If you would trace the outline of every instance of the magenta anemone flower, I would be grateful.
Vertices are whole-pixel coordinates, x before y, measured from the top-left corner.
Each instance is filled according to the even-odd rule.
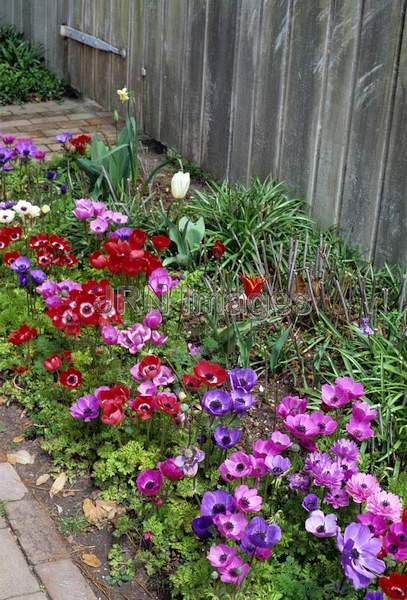
[[[392,522],[401,522],[402,506],[400,497],[392,493],[383,491],[379,489],[367,498],[367,510],[378,516],[380,516]]]
[[[346,576],[351,582],[355,589],[359,589],[367,587],[372,580],[385,571],[385,563],[377,558],[377,556],[381,549],[382,544],[380,540],[373,537],[368,527],[357,523],[351,523],[345,530],[344,535],[338,533],[337,540],[338,547],[342,555],[341,560],[341,564]]]
[[[158,329],[162,323],[162,317],[161,312],[157,309],[151,309],[146,315],[143,321],[144,325],[152,330]]]
[[[354,381],[351,377],[340,377],[335,380],[335,396],[339,399],[341,403],[343,402],[347,403],[354,400],[364,396],[365,394],[364,388],[362,384]]]
[[[220,570],[220,578],[222,582],[227,583],[232,583],[238,585],[241,583],[249,571],[251,567],[238,556],[234,556],[229,564]]]
[[[377,415],[377,411],[370,406],[367,402],[361,401],[356,401],[352,407],[352,415],[356,421],[370,421],[376,419]]]
[[[232,510],[233,506],[233,497],[227,492],[223,490],[216,490],[212,492],[207,491],[204,494],[201,502],[200,511],[201,516],[208,516],[212,517],[212,518],[218,514],[223,514],[228,513]]]
[[[165,344],[168,338],[169,337],[162,334],[155,330],[151,332],[151,339],[152,343],[156,346],[161,346]]]
[[[311,420],[315,425],[318,431],[318,435],[326,436],[324,435],[330,435],[337,429],[338,425],[336,421],[331,417],[320,412],[313,412],[310,416]]]
[[[110,345],[114,345],[117,343],[119,332],[117,328],[111,325],[105,325],[101,327],[101,335],[105,344]]]
[[[349,496],[343,488],[337,487],[339,488],[332,487],[329,491],[324,497],[324,501],[329,504],[336,509],[350,505],[349,504]]]
[[[245,516],[241,513],[234,513],[228,512],[224,514],[218,514],[213,517],[213,521],[217,528],[220,534],[224,537],[229,539],[240,540],[247,526],[247,520]]]
[[[294,416],[298,414],[302,414],[306,412],[308,404],[307,399],[296,396],[285,396],[280,402],[277,406],[277,415],[284,419],[288,416]]]
[[[351,496],[354,501],[359,504],[367,501],[370,496],[376,491],[380,489],[379,483],[375,477],[369,474],[360,473],[356,473],[347,481],[346,485],[346,489],[347,493]]]
[[[137,487],[141,494],[145,496],[153,496],[157,495],[160,491],[163,481],[162,475],[159,470],[153,469],[146,469],[140,473],[137,477],[136,482]]]
[[[304,492],[308,491],[311,483],[309,476],[300,472],[299,472],[288,475],[289,487],[290,489],[299,491]]]
[[[319,486],[330,487],[340,487],[344,479],[344,475],[342,470],[336,463],[332,462],[326,462],[320,468],[316,468],[312,473],[314,477],[314,483]]]
[[[383,517],[372,514],[374,513],[362,513],[357,515],[357,520],[362,524],[367,526],[375,537],[379,537],[385,534],[388,529],[388,525],[387,521]]]
[[[251,455],[250,458],[252,466],[252,470],[250,476],[253,477],[260,478],[268,474],[268,469],[266,465],[265,464],[264,458],[256,457]]]
[[[94,212],[92,200],[83,198],[75,201],[75,209],[72,211],[74,216],[80,220],[85,220],[89,219],[93,217],[95,213]]]
[[[309,494],[304,497],[302,504],[302,507],[308,512],[312,512],[318,510],[319,506],[319,498],[314,494]]]
[[[300,439],[304,438],[304,439],[316,436],[318,433],[318,429],[314,422],[308,414],[297,414],[293,416],[289,415],[285,418],[284,423],[285,427],[296,437]]]
[[[244,513],[257,512],[261,511],[263,498],[258,495],[258,490],[255,488],[250,488],[246,485],[241,485],[234,489],[234,501],[236,508],[242,511]]]
[[[95,234],[101,234],[107,231],[108,227],[109,224],[107,220],[102,218],[103,217],[97,217],[97,218],[89,222],[90,227],[90,231]]]
[[[325,516],[321,510],[312,511],[305,523],[305,528],[307,532],[311,533],[317,537],[321,537],[323,538],[336,536],[338,531],[337,518],[335,514],[329,514]]]
[[[225,544],[217,544],[210,547],[207,557],[212,566],[220,569],[228,566],[232,560],[237,554],[237,548],[228,546]]]
[[[172,458],[168,458],[162,462],[159,462],[157,465],[162,475],[172,481],[182,480],[184,476],[184,471],[175,464],[175,460]]]
[[[228,372],[229,377],[231,386],[233,390],[238,390],[246,392],[250,392],[257,383],[257,374],[253,369],[249,368],[236,368],[229,371]]]
[[[270,438],[268,441],[268,450],[267,454],[271,454],[275,455],[280,454],[287,449],[293,445],[288,435],[284,434],[277,430],[272,433]]]
[[[384,539],[384,548],[386,552],[390,555],[397,561],[405,561],[407,558],[407,523],[398,522],[400,523],[394,523],[392,524],[388,533]]]
[[[164,365],[162,365],[158,374],[158,375],[153,378],[153,383],[157,386],[165,386],[170,384],[174,382],[175,381],[175,377],[173,373],[170,368]]]
[[[344,477],[344,481],[349,480],[352,476],[358,472],[358,468],[356,463],[354,461],[347,458],[338,458],[333,462],[342,470]]]
[[[221,448],[226,450],[231,448],[235,446],[238,442],[241,436],[241,431],[237,428],[229,429],[225,426],[219,425],[213,432],[213,438],[216,444]]]
[[[275,524],[270,524],[261,517],[257,516],[252,519],[247,527],[246,534],[250,543],[257,547],[264,548],[270,548],[275,545],[278,544],[281,539],[281,530],[279,526]]]
[[[200,346],[195,345],[191,343],[188,343],[187,345],[189,354],[192,356],[196,356],[201,354],[202,352],[202,347]]]
[[[280,455],[268,455],[265,459],[265,464],[270,472],[274,477],[278,477],[282,475],[288,471],[291,467],[291,460]]]
[[[201,405],[203,409],[211,416],[215,417],[219,417],[223,416],[227,414],[231,411],[232,407],[232,401],[231,397],[229,393],[223,390],[217,389],[213,389],[206,392],[203,396],[201,400]]]
[[[369,421],[358,421],[353,416],[346,425],[346,429],[352,438],[360,442],[361,442],[374,436],[374,432],[371,427]]]
[[[323,384],[321,387],[321,398],[323,405],[329,408],[334,409],[338,409],[342,407],[348,403],[348,400],[341,399],[336,396],[336,391],[334,386],[330,384]]]
[[[148,281],[148,285],[151,290],[156,294],[156,296],[160,297],[172,290],[173,288],[178,287],[179,281],[175,279],[172,279],[168,272],[165,268],[156,268],[149,276]]]
[[[99,408],[100,408],[98,399],[93,395],[87,395],[80,398],[71,406],[70,411],[72,417],[88,422],[95,419],[99,416]]]
[[[257,458],[264,458],[269,454],[271,453],[270,439],[265,440],[261,439],[259,439],[254,442],[252,447],[254,456]]]
[[[346,458],[353,461],[357,461],[359,457],[359,449],[357,445],[352,441],[344,438],[340,438],[342,439],[337,440],[334,445],[330,449],[333,454],[340,458]]]
[[[223,464],[226,470],[230,475],[233,479],[250,476],[252,471],[252,463],[250,458],[247,454],[238,451],[233,453],[225,460]]]

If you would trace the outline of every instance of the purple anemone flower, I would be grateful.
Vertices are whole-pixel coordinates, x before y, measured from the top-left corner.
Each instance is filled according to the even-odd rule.
[[[120,239],[121,240],[127,240],[133,232],[133,228],[127,227],[117,228],[116,230],[109,233],[109,239],[116,240]]]
[[[27,274],[23,273],[19,273],[18,276],[19,285],[22,287],[27,287],[29,283],[29,279]]]
[[[319,506],[319,498],[314,494],[309,494],[303,498],[302,507],[308,512],[312,512],[318,510]]]
[[[161,312],[157,309],[151,309],[146,315],[143,321],[144,325],[152,330],[155,330],[160,327],[160,326],[162,322],[162,317]]]
[[[368,592],[364,597],[364,599],[362,600],[384,600],[384,597],[382,592]]]
[[[351,437],[359,442],[361,442],[374,436],[374,432],[370,425],[370,421],[362,421],[355,418],[351,417],[350,421],[346,425],[346,430]]]
[[[377,411],[373,408],[366,402],[362,401],[355,401],[352,407],[352,414],[354,418],[359,421],[371,421],[376,419],[377,415]]]
[[[193,477],[197,474],[199,463],[205,459],[205,452],[196,447],[188,448],[182,450],[180,455],[177,456],[174,460],[175,464],[183,471],[185,475],[189,477]]]
[[[169,292],[174,288],[178,286],[179,282],[177,279],[172,279],[168,272],[165,268],[158,268],[153,270],[148,279],[148,285],[151,290],[159,297]]]
[[[55,180],[56,179],[58,175],[56,171],[50,170],[48,170],[46,175],[47,179],[51,181]]]
[[[291,463],[290,459],[284,457],[280,455],[268,455],[265,459],[265,463],[267,467],[270,472],[274,477],[278,477],[282,475],[290,469]]]
[[[206,516],[202,516],[192,520],[191,526],[194,533],[202,540],[208,539],[212,537],[212,533],[211,529],[213,525],[213,518]]]
[[[231,396],[233,403],[233,409],[236,414],[244,414],[255,404],[256,400],[255,396],[242,390],[232,390]]]
[[[13,152],[11,149],[4,146],[0,146],[0,163],[5,163],[10,160],[13,156]]]
[[[357,523],[351,523],[345,530],[343,535],[338,532],[337,541],[338,547],[342,555],[341,560],[341,565],[346,576],[351,582],[355,589],[359,589],[367,587],[372,580],[385,571],[385,563],[376,557],[382,548],[382,541],[374,537],[367,526]]]
[[[224,514],[231,511],[233,507],[233,497],[227,492],[223,490],[216,490],[212,492],[205,492],[202,499],[201,504],[200,510],[201,516],[208,516],[213,517],[218,514]]]
[[[277,413],[281,418],[285,418],[290,415],[294,416],[298,414],[304,414],[307,409],[308,403],[307,399],[296,396],[285,396],[277,406]]]
[[[359,457],[359,449],[355,442],[344,438],[340,438],[342,439],[337,440],[334,445],[330,449],[333,454],[340,458],[346,458],[355,461],[357,461]]]
[[[336,509],[350,505],[349,504],[349,497],[345,489],[332,487],[326,495],[324,501],[329,504]]]
[[[35,158],[36,153],[38,149],[29,139],[22,139],[17,142],[15,146],[15,150],[18,156],[23,159],[27,160],[31,158]]]
[[[80,220],[86,220],[92,218],[95,214],[92,200],[84,198],[80,198],[82,199],[75,200],[75,209],[72,211],[74,216]]]
[[[47,278],[47,275],[43,270],[39,269],[34,269],[30,271],[30,275],[32,280],[34,283],[39,285],[43,283]]]
[[[228,371],[231,387],[235,390],[241,390],[246,392],[250,392],[253,388],[257,382],[257,376],[256,372],[252,369],[248,368],[236,368]]]
[[[310,416],[312,421],[316,426],[318,431],[318,435],[326,436],[324,435],[330,435],[337,429],[338,425],[336,421],[331,417],[321,412],[313,412]]]
[[[72,138],[72,134],[70,132],[66,131],[56,136],[56,139],[59,143],[64,144]]]
[[[14,260],[11,264],[10,266],[12,270],[18,273],[27,273],[32,265],[32,261],[28,257],[20,256]]]
[[[227,566],[237,554],[237,549],[234,547],[230,547],[225,544],[219,544],[217,545],[212,545],[208,552],[207,557],[212,566],[216,568],[222,568]]]
[[[119,334],[119,330],[115,327],[111,325],[104,325],[103,327],[102,325],[100,332],[102,337],[105,344],[110,345],[114,345],[117,343]]]
[[[237,444],[240,439],[241,435],[241,431],[237,428],[229,429],[225,426],[219,425],[213,432],[213,438],[216,444],[221,448],[225,449],[229,449],[233,447]]]
[[[312,511],[305,523],[305,528],[307,532],[311,533],[317,537],[321,537],[323,538],[336,536],[338,531],[337,518],[335,514],[329,514],[325,516],[321,510]]]
[[[281,539],[281,530],[279,526],[275,524],[270,524],[261,517],[257,516],[252,519],[248,525],[246,530],[246,534],[250,543],[257,547],[264,548],[270,548],[275,545],[278,544]]]
[[[154,496],[158,494],[161,488],[163,481],[162,475],[159,470],[155,469],[146,469],[140,473],[137,477],[136,482],[137,487],[141,494],[145,496]]]
[[[240,540],[246,528],[247,524],[247,519],[242,513],[238,512],[236,513],[228,512],[224,514],[220,513],[215,516],[213,520],[220,534],[224,537],[229,539]]]
[[[101,217],[97,217],[89,223],[90,227],[90,231],[95,234],[101,234],[105,232],[108,228],[109,224],[107,220]]]
[[[289,488],[293,490],[297,490],[302,492],[306,492],[309,488],[311,483],[309,476],[303,473],[299,472],[288,475]]]
[[[210,415],[215,417],[219,417],[223,416],[227,414],[231,411],[232,407],[232,399],[229,393],[223,390],[213,389],[206,392],[202,398],[201,403],[202,408]]]
[[[370,320],[368,317],[364,317],[363,319],[362,317],[361,323],[359,327],[359,329],[363,335],[367,337],[373,335],[374,331],[370,325]]]
[[[93,395],[87,395],[80,398],[71,406],[70,411],[72,417],[88,422],[95,419],[99,416],[99,402],[97,398]]]

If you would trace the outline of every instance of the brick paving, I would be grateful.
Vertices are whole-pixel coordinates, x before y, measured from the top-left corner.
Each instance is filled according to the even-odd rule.
[[[5,508],[6,517],[0,517],[0,600],[98,600],[78,568],[69,557],[69,551],[51,519],[31,496],[14,468],[9,463],[0,463],[0,502]]]
[[[0,133],[14,135],[18,138],[29,138],[41,149],[50,154],[60,149],[60,144],[56,141],[55,136],[64,131],[69,131],[74,134],[99,132],[111,142],[115,140],[116,131],[111,112],[107,112],[97,103],[88,99],[67,99],[60,101],[50,101],[17,105],[0,106]]]

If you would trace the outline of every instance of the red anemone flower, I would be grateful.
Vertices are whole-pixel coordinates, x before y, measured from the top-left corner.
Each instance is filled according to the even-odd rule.
[[[165,235],[153,235],[152,237],[151,235],[151,240],[154,246],[158,252],[160,252],[168,248],[171,244],[171,240]]]
[[[202,385],[202,380],[194,375],[190,374],[185,374],[182,376],[182,380],[185,387],[192,390],[197,389]]]
[[[8,266],[10,266],[13,261],[20,256],[20,253],[16,250],[14,251],[8,252],[3,255],[3,263]]]
[[[132,409],[139,415],[142,420],[146,420],[150,419],[154,411],[154,400],[152,396],[147,396],[139,395],[134,400],[129,403]]]
[[[71,389],[77,388],[82,382],[82,377],[81,373],[77,370],[73,368],[70,368],[65,371],[61,372],[59,376],[59,380],[60,384]]]
[[[88,134],[80,134],[70,139],[66,144],[66,145],[73,146],[79,153],[79,154],[83,155],[85,151],[86,145],[89,144],[91,140],[91,136]]]
[[[259,276],[251,276],[241,275],[240,278],[243,284],[245,294],[248,298],[252,298],[259,297],[263,293],[266,282],[266,278]]]
[[[106,424],[115,426],[120,424],[124,420],[125,416],[123,406],[120,402],[113,400],[106,400],[102,405],[102,410],[101,421]]]
[[[226,251],[226,247],[220,240],[216,240],[213,246],[212,250],[212,254],[215,259],[220,259]]]
[[[175,394],[169,393],[158,393],[154,398],[155,406],[160,410],[171,416],[175,416],[179,413],[181,408],[179,403]]]
[[[10,344],[16,345],[20,345],[25,343],[37,337],[38,333],[37,329],[24,324],[16,330],[10,333],[8,340]]]
[[[106,267],[108,263],[108,261],[105,255],[103,254],[98,250],[95,251],[89,255],[88,259],[91,266],[97,269],[102,269]]]
[[[388,577],[384,576],[379,578],[379,583],[381,588],[386,595],[390,598],[396,600],[405,600],[407,597],[407,575],[403,575],[396,572],[392,572]]]
[[[11,244],[10,239],[8,235],[2,232],[1,234],[0,232],[0,250],[2,250],[6,248]]]
[[[152,355],[148,355],[143,358],[139,364],[139,372],[141,376],[147,379],[151,379],[158,375],[161,367],[161,362],[158,356]]]
[[[52,372],[56,371],[60,369],[62,365],[62,361],[59,355],[55,354],[48,357],[44,360],[43,365],[46,370],[50,372]]]
[[[222,385],[227,381],[228,375],[226,371],[220,365],[216,363],[212,363],[208,361],[202,360],[193,367],[194,374],[201,382],[209,387],[216,387]]]

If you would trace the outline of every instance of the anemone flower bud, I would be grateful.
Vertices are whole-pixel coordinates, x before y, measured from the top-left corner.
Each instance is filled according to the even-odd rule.
[[[188,191],[190,184],[190,174],[182,171],[178,171],[172,178],[171,183],[171,190],[172,196],[176,199],[184,199]]]

